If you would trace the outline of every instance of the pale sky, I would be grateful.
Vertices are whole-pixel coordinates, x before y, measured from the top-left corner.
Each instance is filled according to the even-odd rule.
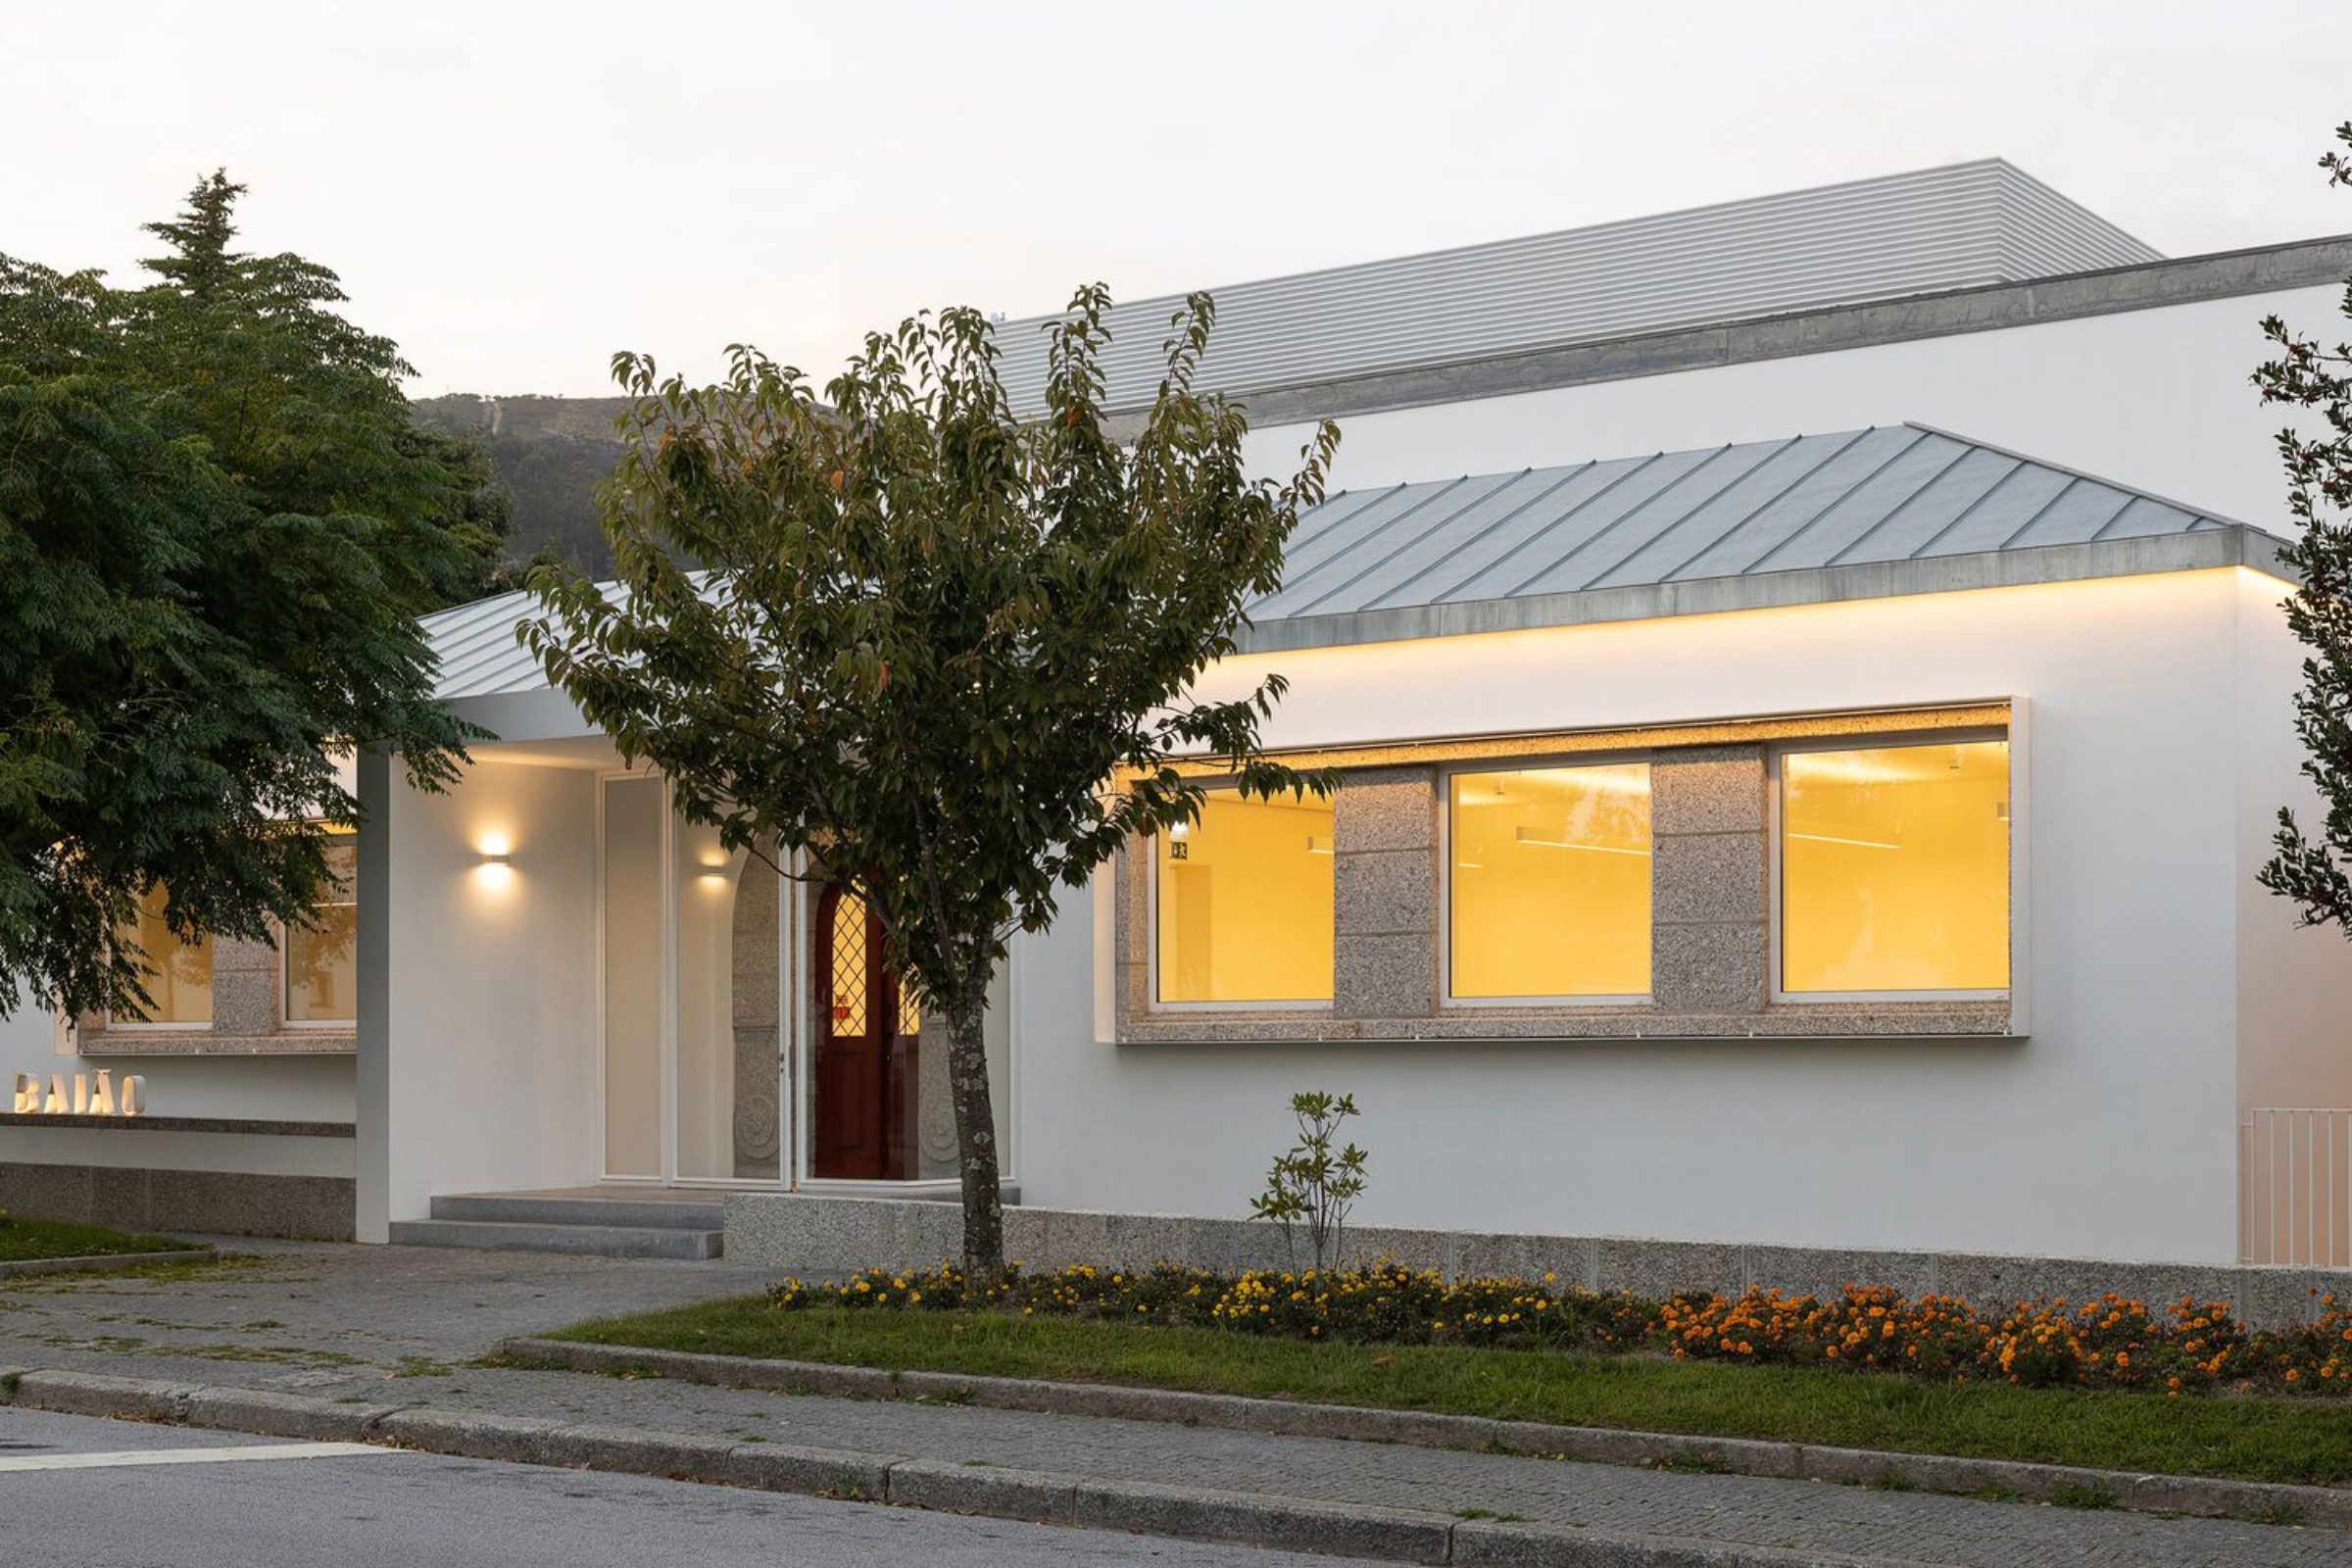
[[[397,338],[420,371],[412,392],[604,394],[610,354],[626,347],[707,375],[729,341],[751,341],[824,377],[859,336],[921,306],[966,303],[1018,316],[1054,308],[1084,278],[1133,297],[1510,236],[2000,154],[2172,255],[2352,231],[2352,193],[2328,193],[2312,164],[2352,107],[2346,0],[1973,0],[1961,5],[1790,3],[1242,3],[858,0],[858,4],[129,4],[0,2],[0,251],[58,267],[102,266],[125,280],[150,246],[136,224],[172,213],[196,175],[220,164],[253,188],[243,210],[248,248],[298,250],[342,273],[359,322]]]

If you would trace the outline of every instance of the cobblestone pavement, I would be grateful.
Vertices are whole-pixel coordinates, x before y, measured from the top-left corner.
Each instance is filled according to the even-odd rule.
[[[251,1260],[150,1278],[107,1276],[0,1283],[0,1361],[300,1392],[356,1401],[415,1403],[786,1442],[933,1459],[1454,1513],[1474,1509],[1608,1530],[1982,1568],[2036,1568],[2055,1563],[2233,1568],[2352,1563],[2352,1533],[2043,1507],[1739,1476],[1673,1473],[1529,1458],[960,1406],[798,1396],[646,1380],[465,1366],[503,1338],[595,1316],[750,1291],[765,1273],[732,1266],[405,1249],[287,1247]]]

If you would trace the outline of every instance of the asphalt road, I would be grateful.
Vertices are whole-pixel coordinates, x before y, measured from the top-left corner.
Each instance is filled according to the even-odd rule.
[[[649,1479],[471,1460],[347,1445],[309,1444],[0,1407],[0,1563],[72,1568],[440,1568],[478,1564],[512,1568],[670,1568],[687,1561],[699,1568],[860,1568],[922,1562],[926,1568],[991,1568],[1018,1564],[1154,1564],[1179,1568],[1348,1568],[1337,1559],[1188,1544]]]

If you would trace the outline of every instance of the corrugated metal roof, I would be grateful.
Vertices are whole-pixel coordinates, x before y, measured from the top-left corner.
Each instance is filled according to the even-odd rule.
[[[1509,599],[1899,561],[1917,561],[2243,526],[2209,514],[1924,426],[1906,424],[1599,461],[1336,494],[1301,517],[1287,554],[1283,586],[1249,607],[1252,621],[1266,622],[1396,608]]]
[[[1214,288],[1219,319],[1199,381],[1202,389],[1243,392],[1817,308],[2158,261],[2161,254],[2004,161],[1992,159],[1479,245]],[[1117,305],[1103,361],[1111,409],[1147,404],[1164,370],[1167,324],[1183,298],[1174,294]],[[1043,407],[1047,315],[998,324],[1003,377],[1018,411]]]
[[[1581,595],[1605,600],[1607,591],[2009,555],[2055,547],[2104,547],[2114,552],[2069,565],[2069,576],[2114,575],[2153,569],[2128,543],[2217,532],[2271,538],[2248,525],[2085,474],[1915,423],[1604,460],[1335,494],[1300,517],[1287,554],[1282,587],[1249,606],[1257,645],[1357,640],[1331,617]],[[515,592],[439,612],[423,622],[442,666],[438,693],[449,700],[534,691],[547,685],[537,662],[517,645],[515,626],[534,612],[528,595]]]

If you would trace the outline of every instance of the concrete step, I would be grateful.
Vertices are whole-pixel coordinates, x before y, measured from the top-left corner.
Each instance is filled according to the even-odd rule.
[[[462,1194],[436,1196],[430,1200],[429,1215],[434,1220],[500,1222],[538,1225],[563,1225],[708,1231],[720,1226],[720,1205],[711,1201],[623,1196],[587,1198],[551,1194]]]
[[[675,1227],[451,1219],[436,1218],[419,1221],[393,1221],[389,1241],[397,1245],[522,1250],[618,1257],[709,1259],[722,1255],[722,1232],[716,1228],[692,1230]]]

